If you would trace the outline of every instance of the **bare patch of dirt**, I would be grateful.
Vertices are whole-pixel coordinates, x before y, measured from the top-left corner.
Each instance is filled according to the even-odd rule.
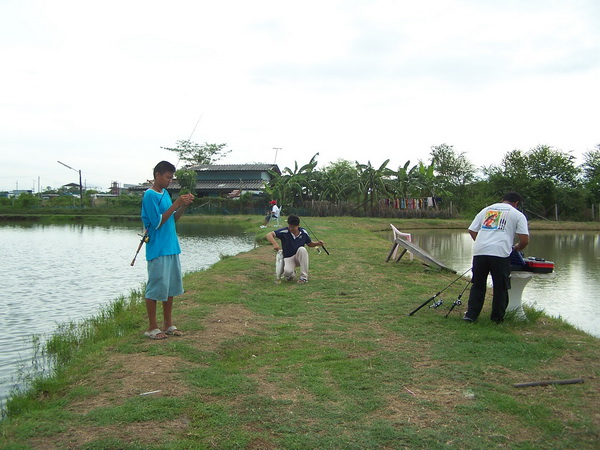
[[[143,353],[135,354],[109,354],[103,369],[91,372],[91,376],[79,384],[98,390],[95,395],[91,395],[75,400],[68,406],[68,410],[81,414],[85,414],[95,409],[120,405],[130,398],[143,395],[174,397],[188,395],[192,391],[182,380],[177,369],[189,363],[178,357],[161,355],[153,356]],[[29,441],[33,448],[66,448],[79,447],[102,438],[119,439],[126,442],[145,444],[168,441],[170,436],[180,435],[189,425],[189,419],[180,417],[170,421],[131,423],[99,427],[91,426],[74,427],[56,437],[56,442],[50,439]],[[170,338],[190,342],[204,350],[214,350],[227,340],[250,333],[259,326],[254,314],[242,305],[234,304],[220,305],[203,320],[205,329],[195,332],[186,332],[182,338]],[[161,345],[164,341],[154,341],[147,345]],[[267,390],[272,388],[265,382],[261,384]],[[278,398],[286,398],[286,394],[278,394]]]
[[[252,334],[254,330],[261,326],[255,314],[244,306],[239,304],[225,304],[218,307],[204,319],[205,329],[193,332],[187,332],[185,336],[187,340],[193,342],[193,345],[202,350],[209,351],[214,351],[226,341],[236,337]]]
[[[189,427],[189,419],[182,417],[168,421],[152,421],[113,425],[105,427],[84,427],[72,428],[61,434],[57,441],[51,442],[47,439],[36,439],[28,442],[32,447],[41,449],[56,448],[79,448],[94,441],[102,439],[120,440],[124,442],[135,443],[143,445],[154,445],[158,442],[167,442],[172,438],[184,432]]]
[[[85,413],[94,409],[118,405],[132,397],[150,392],[159,391],[148,395],[168,396],[172,397],[185,395],[190,391],[182,382],[176,369],[185,363],[179,358],[167,356],[150,356],[139,352],[139,354],[114,354],[109,356],[106,362],[105,370],[93,372],[94,377],[87,379],[81,384],[101,389],[98,394],[74,401],[68,408],[79,413]]]

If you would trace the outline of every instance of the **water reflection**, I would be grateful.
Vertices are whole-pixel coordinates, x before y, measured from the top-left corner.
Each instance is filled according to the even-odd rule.
[[[600,289],[600,280],[598,276],[600,257],[600,234],[595,232],[541,231],[532,230],[530,243],[525,252],[525,256],[534,256],[555,262],[555,277],[551,279],[534,278],[526,287],[523,297],[524,302],[557,317],[561,317],[581,329],[600,338],[600,305],[597,299],[597,293]],[[472,251],[472,240],[466,230],[400,230],[412,234],[412,241],[459,273],[463,273],[471,267]]]
[[[0,279],[0,307],[3,313],[0,317],[0,329],[5,330],[0,336],[0,399],[4,398],[20,364],[29,364],[32,353],[31,335],[46,335],[54,331],[58,323],[80,320],[91,316],[121,295],[125,295],[146,281],[145,249],[141,251],[134,266],[129,266],[139,242],[140,226],[122,226],[54,225],[20,223],[15,225],[0,224],[0,253],[3,258],[3,270]],[[253,236],[243,236],[237,228],[224,226],[202,226],[195,224],[179,223],[178,228],[182,250],[181,261],[183,272],[202,270],[217,262],[223,256],[250,250],[255,246]]]

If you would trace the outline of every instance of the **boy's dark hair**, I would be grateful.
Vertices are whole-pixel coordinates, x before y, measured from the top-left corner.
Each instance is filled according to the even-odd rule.
[[[155,167],[153,171],[153,177],[154,177],[156,173],[163,174],[167,172],[175,173],[176,169],[174,165],[171,163],[167,161],[160,161]]]
[[[513,203],[521,203],[522,199],[520,195],[516,192],[507,192],[502,199],[502,201],[507,201]]]
[[[298,216],[294,215],[289,215],[287,221],[288,224],[298,226],[300,223],[300,219]]]

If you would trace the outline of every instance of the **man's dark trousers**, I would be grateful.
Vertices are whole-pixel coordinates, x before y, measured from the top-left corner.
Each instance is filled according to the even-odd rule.
[[[466,319],[476,320],[480,314],[484,303],[487,285],[487,275],[491,273],[493,285],[493,298],[491,320],[497,322],[502,322],[509,302],[508,291],[510,288],[510,257],[503,258],[494,256],[479,255],[473,257],[473,269],[472,286],[470,292],[468,303],[468,309],[465,315]]]

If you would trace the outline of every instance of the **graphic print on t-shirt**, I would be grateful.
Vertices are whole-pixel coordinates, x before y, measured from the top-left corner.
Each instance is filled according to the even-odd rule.
[[[491,230],[504,230],[506,223],[506,216],[510,211],[488,210],[485,215],[482,225],[482,229]]]

